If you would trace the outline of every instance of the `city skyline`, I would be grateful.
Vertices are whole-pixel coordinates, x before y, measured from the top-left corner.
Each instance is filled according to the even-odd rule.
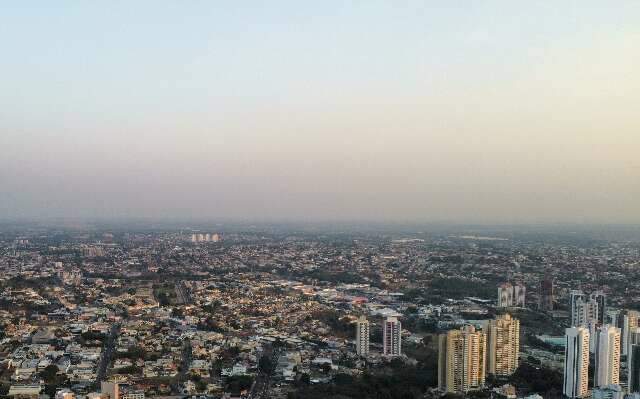
[[[69,399],[155,399],[171,394],[181,397],[205,394],[217,399],[237,395],[250,399],[277,399],[376,398],[442,399],[447,392],[472,397],[496,395],[526,399],[576,397],[631,399],[638,395],[638,316],[640,289],[628,275],[638,268],[639,240],[594,239],[590,234],[569,236],[525,230],[506,239],[445,229],[438,232],[394,231],[352,231],[221,226],[184,228],[153,225],[87,226],[68,227],[18,223],[0,226],[0,362],[0,393],[11,397]]]
[[[640,122],[637,110],[640,99],[640,2],[635,0],[563,2],[461,1],[189,1],[154,0],[95,2],[5,2],[0,13],[0,375],[0,399],[640,399],[640,287],[633,277],[640,268]]]

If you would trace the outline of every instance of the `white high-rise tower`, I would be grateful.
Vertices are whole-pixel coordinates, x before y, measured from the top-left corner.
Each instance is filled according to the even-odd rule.
[[[502,308],[505,307],[509,307],[513,306],[513,287],[510,283],[506,283],[498,286],[498,307]]]
[[[630,331],[639,326],[640,313],[636,311],[629,310],[624,312],[625,313],[622,319],[623,324],[622,331],[622,355],[628,355],[629,337]]]
[[[504,283],[498,287],[498,307],[525,307],[525,302],[526,288],[524,285],[517,283],[514,286],[510,283]]]
[[[595,367],[594,382],[595,386],[602,387],[613,384],[619,384],[620,358],[620,344],[621,338],[620,329],[609,325],[605,325],[597,329],[595,355]]]
[[[588,391],[589,346],[589,330],[583,327],[574,327],[566,329],[566,338],[565,354],[563,393],[566,397],[573,398],[581,398],[587,395]]]
[[[573,327],[594,325],[595,326],[601,325],[604,318],[604,316],[600,317],[601,310],[600,305],[604,306],[604,296],[597,293],[588,299],[587,298],[582,291],[575,290],[570,293],[571,299],[571,326]]]
[[[356,328],[356,351],[357,355],[365,357],[369,355],[369,336],[370,338],[369,324],[368,320],[362,315],[357,321]]]

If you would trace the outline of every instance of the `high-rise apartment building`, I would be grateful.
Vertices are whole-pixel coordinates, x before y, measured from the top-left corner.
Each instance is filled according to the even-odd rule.
[[[549,278],[546,278],[541,281],[540,285],[539,300],[539,310],[544,311],[552,311],[554,307],[554,289],[553,280]]]
[[[573,290],[570,295],[571,305],[571,327],[586,326],[590,324],[599,325],[599,306],[598,299],[592,297],[592,298],[587,299],[583,292],[578,290]],[[603,315],[602,319],[604,319]]]
[[[519,284],[515,284],[513,287],[513,306],[516,307],[525,307],[526,289],[525,285]]]
[[[509,307],[513,306],[513,287],[510,283],[506,283],[498,286],[498,301],[497,306],[501,308],[505,307]]]
[[[630,332],[634,329],[639,326],[640,313],[636,311],[630,310],[625,310],[621,319],[622,323],[622,354],[626,356],[628,355],[629,343],[629,338]]]
[[[634,327],[628,333],[627,365],[628,379],[628,383],[627,385],[629,393],[640,393],[640,327]]]
[[[614,309],[616,310],[608,309],[607,309],[605,317],[606,319],[606,324],[608,324],[622,328],[620,320],[620,316],[621,314],[620,310]]]
[[[594,385],[600,387],[619,384],[620,360],[621,353],[620,349],[621,339],[620,329],[609,325],[605,325],[597,328],[597,335],[595,341],[595,362]]]
[[[479,389],[484,385],[486,368],[486,336],[484,332],[478,331],[471,325],[467,325],[458,330],[452,330],[439,336],[438,386],[442,390],[447,392],[463,394],[469,391]]]
[[[569,398],[581,398],[586,396],[588,392],[589,345],[589,331],[583,327],[573,327],[566,329],[565,340],[565,358],[563,388],[563,394]]]
[[[395,317],[386,317],[383,322],[383,354],[389,356],[401,356],[401,322]]]
[[[362,315],[356,322],[356,351],[357,355],[365,357],[369,355],[369,340],[370,334],[369,323],[367,319]]]
[[[603,325],[607,323],[605,318],[607,314],[606,303],[606,295],[601,291],[597,291],[590,294],[590,301],[597,303],[597,308],[595,314],[595,318],[598,325]]]
[[[498,307],[525,307],[526,288],[524,285],[518,284],[513,285],[510,283],[504,283],[498,287]]]
[[[572,326],[576,326],[573,324],[577,314],[579,313],[578,310],[579,303],[584,302],[586,297],[585,297],[584,293],[580,290],[572,290],[570,294],[570,307],[572,322]]]
[[[599,326],[595,320],[589,320],[586,325],[585,327],[589,330],[590,338],[590,353],[595,355],[596,351],[597,342]]]
[[[520,323],[518,319],[512,318],[508,313],[490,321],[487,327],[487,373],[499,376],[507,376],[513,374],[518,366],[518,356],[520,344]]]

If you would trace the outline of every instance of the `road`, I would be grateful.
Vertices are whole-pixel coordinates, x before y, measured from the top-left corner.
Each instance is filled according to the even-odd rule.
[[[191,297],[189,288],[188,288],[182,281],[176,284],[175,285],[175,290],[177,298],[177,303],[180,304],[190,304],[191,302]]]
[[[180,370],[175,383],[171,385],[173,392],[181,393],[179,388],[182,383],[186,380],[186,376],[192,361],[192,349],[190,341],[186,340],[183,344],[182,355],[182,361],[180,366]]]
[[[118,335],[119,334],[120,324],[116,322],[111,328],[105,344],[104,349],[101,355],[100,361],[96,375],[96,381],[95,383],[96,387],[99,387],[100,383],[105,380],[107,369],[113,355],[115,348],[115,342]]]
[[[271,379],[273,375],[273,372],[268,374],[267,373],[259,372],[249,394],[248,393],[247,399],[258,399],[267,398],[268,393],[271,383]],[[280,354],[282,349],[278,348],[271,351],[271,358],[273,366],[274,371],[277,366]]]

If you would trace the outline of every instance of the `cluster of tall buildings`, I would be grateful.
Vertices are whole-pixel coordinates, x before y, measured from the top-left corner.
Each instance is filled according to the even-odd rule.
[[[401,355],[401,335],[402,331],[401,322],[395,317],[385,317],[382,322],[383,340],[383,355],[393,357]],[[370,333],[369,321],[362,315],[356,322],[356,353],[360,356],[365,357],[369,355]]]
[[[90,246],[82,248],[82,252],[83,256],[88,257],[104,257],[105,253],[104,248],[96,246]]]
[[[565,354],[563,394],[570,398],[582,398],[590,395],[588,380],[591,353],[595,358],[592,397],[597,398],[603,397],[614,398],[622,397],[624,393],[620,385],[620,371],[621,359],[626,355],[628,375],[628,393],[640,393],[640,313],[635,311],[609,312],[606,308],[606,297],[601,291],[596,291],[587,297],[582,291],[575,290],[570,293],[571,319],[572,327],[566,330],[565,339]]]
[[[598,326],[593,340],[588,328],[582,326],[567,328],[565,336],[565,358],[563,388],[563,394],[570,398],[583,398],[589,395],[588,385],[591,342],[595,342],[594,390],[608,390],[620,384],[621,336],[621,332],[619,328],[609,325]]]
[[[206,242],[219,242],[221,239],[221,235],[217,233],[193,233],[191,236],[191,243]]]
[[[498,287],[498,308],[513,307],[525,307],[525,298],[526,288],[523,284],[518,284],[504,283]]]
[[[445,392],[463,394],[470,391],[480,389],[484,386],[487,374],[498,376],[507,376],[513,374],[518,366],[518,358],[520,343],[520,321],[506,314],[489,321],[485,331],[479,330],[471,325],[464,326],[458,330],[451,330],[439,336],[438,387]]]
[[[593,325],[602,325],[605,323],[606,307],[606,296],[600,291],[593,292],[588,298],[581,290],[574,290],[570,293],[571,309],[571,326],[585,326],[589,327]]]

